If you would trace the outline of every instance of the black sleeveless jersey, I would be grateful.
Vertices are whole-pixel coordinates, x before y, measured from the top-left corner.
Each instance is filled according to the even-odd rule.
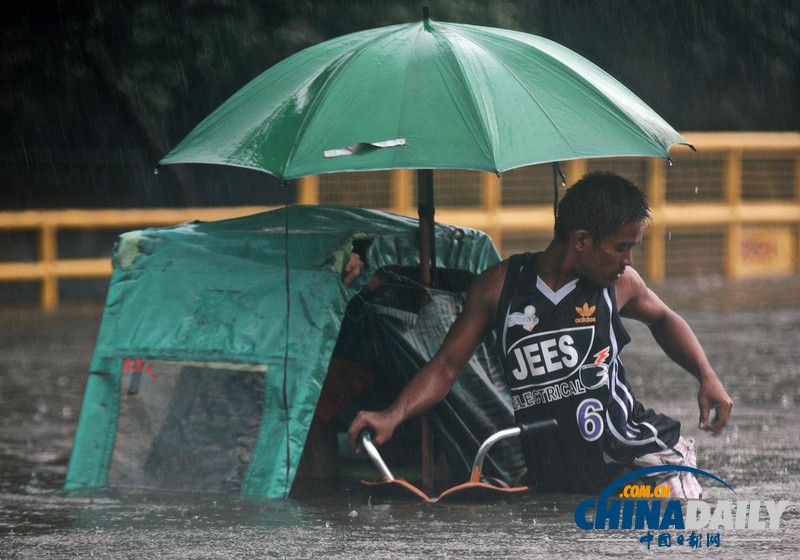
[[[630,340],[618,313],[614,286],[603,287],[578,278],[554,293],[537,275],[538,253],[511,256],[499,303],[496,322],[497,350],[509,384],[516,421],[523,423],[552,418],[558,420],[558,430],[535,435],[532,441],[523,441],[531,486],[549,491],[591,492],[603,487],[621,472],[623,465],[637,456],[671,447],[679,440],[680,423],[645,408],[634,398],[618,354]]]

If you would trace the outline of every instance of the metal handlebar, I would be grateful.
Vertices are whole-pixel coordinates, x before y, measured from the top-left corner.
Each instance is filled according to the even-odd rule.
[[[395,480],[395,478],[382,458],[372,441],[372,434],[368,429],[361,432],[360,436],[362,444],[367,453],[370,457],[373,463],[378,469],[386,480],[390,481]]]

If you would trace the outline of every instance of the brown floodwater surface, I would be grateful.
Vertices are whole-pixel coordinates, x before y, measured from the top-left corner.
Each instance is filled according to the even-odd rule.
[[[637,557],[648,554],[647,530],[582,530],[575,524],[575,510],[582,501],[597,496],[531,495],[507,503],[465,504],[378,503],[351,487],[323,498],[300,500],[262,500],[233,495],[101,489],[93,492],[67,493],[61,491],[101,311],[100,305],[72,305],[52,313],[20,308],[0,308],[0,521],[0,555],[4,558],[277,558],[530,558],[537,557],[596,558]],[[681,420],[684,434],[697,440],[698,467],[726,481],[737,494],[712,480],[702,479],[709,508],[740,506],[759,500],[761,519],[766,519],[765,502],[789,501],[777,529],[699,529],[699,550],[690,530],[651,531],[650,554],[705,554],[715,558],[800,558],[800,278],[730,283],[718,279],[675,283],[654,289],[689,321],[735,402],[733,421],[718,438],[698,430],[697,382],[665,357],[642,324],[625,323],[634,340],[622,353],[634,392],[644,404]]]

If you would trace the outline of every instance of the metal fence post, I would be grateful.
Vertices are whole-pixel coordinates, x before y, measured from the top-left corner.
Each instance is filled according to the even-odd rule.
[[[298,203],[305,205],[315,205],[319,204],[319,176],[306,176],[298,179]]]
[[[729,278],[737,278],[741,276],[741,270],[740,253],[742,237],[741,207],[742,185],[742,151],[738,149],[730,149],[727,153],[725,167],[725,202],[728,206],[730,219],[726,228],[725,255],[725,275]]]
[[[661,282],[665,279],[666,271],[666,228],[663,213],[666,197],[666,178],[665,161],[653,158],[648,163],[648,174],[647,193],[653,217],[648,245],[649,251],[649,257],[647,265],[647,271],[650,279],[655,282]]]
[[[57,230],[56,225],[48,221],[44,221],[41,226],[40,230],[39,249],[39,260],[43,270],[40,298],[41,307],[47,311],[55,310],[59,305],[58,277],[55,270],[58,250],[57,247]]]
[[[502,229],[499,222],[498,213],[501,203],[501,192],[502,194],[501,179],[497,174],[489,172],[484,172],[480,174],[481,197],[481,205],[487,219],[488,226],[485,231],[493,241],[498,251],[502,251]]]

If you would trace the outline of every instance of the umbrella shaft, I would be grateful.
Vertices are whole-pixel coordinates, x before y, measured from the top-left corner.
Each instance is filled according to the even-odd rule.
[[[419,226],[420,258],[420,280],[425,287],[434,287],[436,261],[435,242],[435,229],[434,222],[435,208],[433,184],[433,169],[420,169],[417,173],[418,206]]]
[[[435,233],[434,217],[435,211],[433,184],[433,169],[420,169],[417,173],[417,178],[420,257],[420,280],[424,287],[435,287],[436,266]],[[432,436],[428,420],[424,417],[422,427],[422,468],[423,488],[430,489],[433,485],[433,461]]]

